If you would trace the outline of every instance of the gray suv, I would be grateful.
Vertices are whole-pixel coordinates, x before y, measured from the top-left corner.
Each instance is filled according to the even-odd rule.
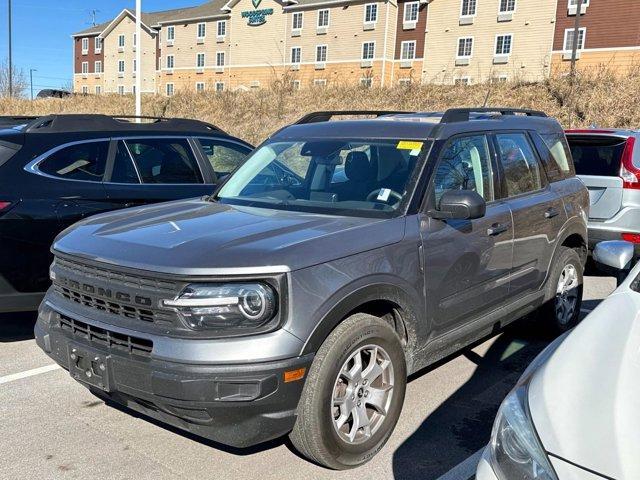
[[[636,255],[640,254],[640,147],[640,131],[616,130],[586,129],[588,130],[570,130],[566,132],[575,165],[576,173],[588,188],[591,202],[589,224],[589,245],[592,250],[599,241],[614,240],[625,240],[635,244]]]
[[[98,215],[65,230],[53,244],[52,285],[41,306],[35,332],[38,345],[97,396],[196,434],[235,447],[246,447],[290,433],[293,445],[310,460],[333,469],[353,468],[369,460],[382,448],[396,425],[403,403],[407,376],[462,348],[526,314],[541,310],[539,321],[549,328],[563,331],[577,323],[581,303],[582,273],[587,251],[588,192],[575,176],[561,125],[540,112],[508,109],[456,109],[441,113],[319,112],[275,133],[247,159],[212,196]],[[329,121],[345,113],[376,118]]]

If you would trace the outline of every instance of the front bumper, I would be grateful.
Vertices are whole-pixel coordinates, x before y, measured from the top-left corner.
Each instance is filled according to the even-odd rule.
[[[66,369],[97,396],[191,433],[233,447],[247,447],[279,437],[289,432],[294,427],[297,406],[304,384],[302,380],[284,383],[284,372],[309,367],[313,359],[313,355],[269,362],[224,365],[208,363],[192,364],[154,358],[153,347],[137,338],[135,332],[112,331],[109,325],[92,320],[72,318],[55,311],[47,301],[41,307],[35,329],[36,342],[53,360]],[[95,372],[89,377],[84,376],[85,370]],[[96,369],[99,364],[104,366],[104,371]]]

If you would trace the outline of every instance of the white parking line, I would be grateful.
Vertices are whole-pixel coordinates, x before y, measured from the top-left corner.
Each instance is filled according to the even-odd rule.
[[[42,367],[37,368],[30,370],[9,375],[0,378],[0,385],[41,374],[56,370],[62,367],[56,364],[53,364]]]
[[[484,450],[484,447],[440,477],[436,480],[468,480],[474,476],[479,462]]]

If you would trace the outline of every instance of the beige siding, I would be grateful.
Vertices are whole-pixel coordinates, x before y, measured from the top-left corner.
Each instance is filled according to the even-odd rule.
[[[119,85],[124,85],[126,93],[131,93],[136,82],[133,67],[136,54],[133,44],[133,35],[135,31],[135,21],[129,16],[125,16],[104,39],[104,50],[105,54],[104,61],[104,87],[105,93],[117,93]],[[142,73],[142,92],[155,92],[155,67],[156,37],[143,28],[142,37],[138,42],[138,47],[142,46],[142,65],[138,67],[138,73]],[[118,63],[121,59],[125,61],[125,75],[120,79],[118,72]],[[119,51],[118,44],[118,38],[120,34],[125,34],[125,43],[124,52]]]
[[[596,69],[601,67],[614,70],[621,74],[625,74],[640,65],[640,48],[632,49],[612,49],[589,51],[591,50],[582,50],[576,65],[578,70]],[[559,73],[564,73],[570,69],[570,60],[566,60],[563,53],[553,53],[552,70]]]
[[[548,75],[550,63],[557,0],[518,0],[516,10],[511,21],[498,22],[499,1],[478,0],[477,12],[472,25],[460,25],[461,0],[431,1],[428,16],[423,80],[428,82],[445,83],[453,83],[456,78],[467,77],[476,82],[485,80],[493,76],[506,76],[510,79],[531,81],[540,80]],[[495,41],[498,34],[513,34],[512,52],[507,64],[501,65],[494,64]],[[474,37],[472,57],[468,66],[456,66],[456,60],[458,41],[462,37]]]

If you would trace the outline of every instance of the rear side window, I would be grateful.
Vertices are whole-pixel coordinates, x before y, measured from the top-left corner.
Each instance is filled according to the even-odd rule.
[[[119,141],[114,161],[113,171],[112,171],[110,183],[135,184],[141,183],[130,155],[124,141]]]
[[[105,171],[106,160],[108,155],[109,145],[108,141],[82,143],[66,147],[54,153],[38,165],[38,169],[43,173],[57,177],[72,180],[94,181],[98,182],[102,181]]]
[[[534,134],[534,139],[537,141],[539,137],[550,154],[550,161],[545,160],[550,179],[552,181],[560,180],[574,175],[575,173],[571,159],[571,153],[565,136],[563,132],[546,133]],[[542,157],[546,156],[541,151]],[[539,151],[544,149],[540,148]]]
[[[125,140],[126,144],[135,164],[138,173],[143,183],[148,184],[203,184],[203,179],[196,159],[187,139],[160,139]]]
[[[229,142],[219,140],[200,138],[199,141],[205,154],[212,166],[215,173],[219,176],[223,176],[230,173],[243,162],[250,151],[249,148]]]
[[[529,141],[524,133],[510,133],[506,134],[497,134],[496,137],[501,164],[504,174],[507,192],[507,196],[511,197],[539,190],[542,188],[542,183],[540,165]]]
[[[577,174],[582,175],[607,176],[619,176],[620,174],[622,156],[626,145],[626,140],[618,137],[602,136],[576,136],[570,135],[568,139]]]
[[[6,142],[0,142],[0,167],[3,165],[17,153],[21,147],[18,145]]]

